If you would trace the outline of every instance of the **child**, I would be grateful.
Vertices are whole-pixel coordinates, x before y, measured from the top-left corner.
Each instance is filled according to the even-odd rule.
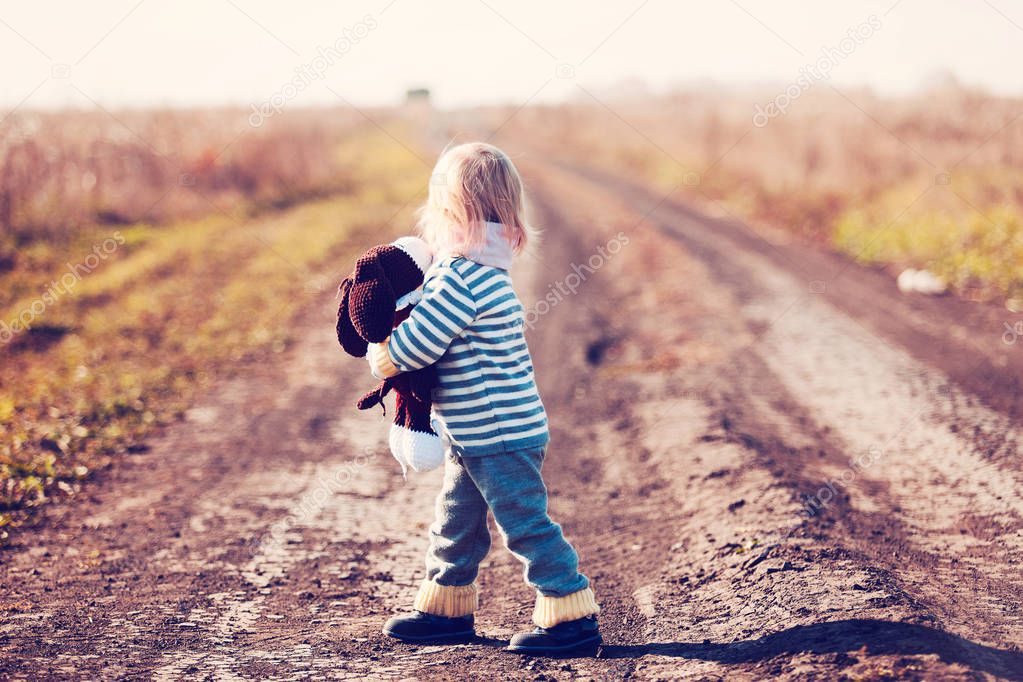
[[[578,556],[547,512],[547,492],[540,473],[549,437],[546,414],[535,385],[532,364],[523,333],[523,308],[511,286],[509,271],[514,254],[522,251],[532,230],[525,221],[525,200],[520,176],[506,153],[486,143],[468,143],[449,149],[438,161],[418,226],[437,254],[424,285],[422,300],[386,342],[370,346],[369,357],[375,375],[382,378],[435,363],[440,381],[433,398],[434,428],[448,442],[443,488],[438,498],[426,561],[427,577],[420,588],[411,613],[388,620],[382,632],[400,640],[419,643],[460,641],[474,637],[474,613],[479,602],[475,583],[479,564],[491,548],[486,516],[491,510],[510,550],[525,564],[525,578],[537,591],[533,631],[514,636],[508,650],[539,654],[595,648],[602,642],[595,615],[600,611],[587,578],[578,572]]]

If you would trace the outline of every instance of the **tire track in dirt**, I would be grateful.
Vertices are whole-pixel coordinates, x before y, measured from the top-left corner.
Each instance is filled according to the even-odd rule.
[[[807,283],[779,272],[752,254],[738,252],[720,241],[710,247],[728,255],[760,292],[743,306],[743,315],[755,326],[764,325],[755,348],[772,373],[819,423],[827,425],[830,439],[843,445],[820,481],[840,481],[854,512],[896,516],[908,543],[933,557],[915,581],[940,604],[950,586],[962,586],[948,615],[972,631],[1002,621],[1000,641],[1009,644],[1023,629],[1023,617],[1013,596],[1019,591],[1018,557],[1023,539],[1023,477],[1018,467],[1019,428],[1011,419],[986,408],[937,370],[920,363],[901,349],[879,339],[853,319],[836,312],[818,297],[805,295]],[[675,222],[671,228],[675,235],[690,230],[706,245],[715,238],[689,222]],[[862,468],[851,464],[858,456],[867,462]]]
[[[741,316],[757,334],[748,351],[764,359],[761,383],[737,398],[733,390],[726,416],[772,395],[802,421],[802,429],[819,447],[823,462],[813,463],[811,476],[799,469],[807,463],[806,450],[789,446],[767,426],[778,417],[769,409],[744,423],[740,438],[768,455],[766,465],[776,468],[779,477],[812,494],[819,486],[849,469],[849,454],[867,452],[881,444],[899,457],[876,456],[836,493],[834,514],[852,534],[845,543],[863,554],[861,559],[876,564],[875,538],[857,541],[856,530],[889,535],[883,549],[895,549],[895,563],[888,557],[879,563],[901,588],[915,594],[940,613],[942,625],[974,636],[982,632],[989,643],[1012,647],[1023,630],[1018,602],[1019,579],[1016,567],[1020,539],[1019,472],[996,463],[1016,463],[1017,428],[1010,419],[986,409],[934,370],[921,364],[806,293],[805,285],[714,232],[715,224],[698,224],[690,212],[672,211],[670,202],[650,218],[665,233],[681,240],[715,268],[716,280],[737,290]],[[641,206],[654,206],[661,198],[642,196],[633,188],[627,195]],[[796,460],[778,468],[771,459],[779,455]],[[828,427],[806,429],[815,420]],[[601,180],[600,189],[616,184]],[[778,400],[783,387],[788,398]]]

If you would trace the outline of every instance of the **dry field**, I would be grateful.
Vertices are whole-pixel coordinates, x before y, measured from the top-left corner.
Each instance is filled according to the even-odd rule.
[[[215,379],[269,353],[282,353],[294,338],[290,322],[317,292],[331,287],[346,255],[421,190],[422,163],[353,111],[292,112],[252,130],[240,111],[19,114],[6,121],[0,139],[0,359],[0,529],[25,518],[24,510],[79,491],[80,482],[121,454],[141,449],[142,436],[179,418],[192,396]]]
[[[282,207],[344,189],[350,185],[351,161],[339,153],[341,141],[352,135],[363,119],[352,111],[292,112],[250,125],[247,111],[226,109],[190,111],[75,111],[51,113],[14,113],[0,123],[0,225],[6,250],[32,240],[58,240],[89,224],[125,224],[195,217],[244,201],[259,206]]]
[[[1023,309],[1023,100],[993,97],[952,85],[913,98],[885,99],[865,91],[844,92],[822,85],[792,101],[784,114],[766,115],[778,92],[693,91],[658,97],[582,91],[574,104],[552,107],[532,107],[515,114],[499,132],[506,139],[531,140],[535,149],[567,162],[601,167],[645,181],[661,193],[673,192],[716,213],[807,237],[862,263],[888,267],[894,275],[906,267],[931,269],[955,291],[971,299],[1007,302],[1011,309]],[[485,112],[495,126],[514,112],[503,109]]]

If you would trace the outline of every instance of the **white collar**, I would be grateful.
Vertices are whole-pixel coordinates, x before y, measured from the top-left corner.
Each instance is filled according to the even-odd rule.
[[[485,225],[485,240],[483,245],[470,249],[452,250],[439,255],[434,262],[439,262],[450,256],[462,256],[479,264],[504,270],[510,270],[514,256],[513,248],[505,236],[505,226],[501,223],[487,221]]]

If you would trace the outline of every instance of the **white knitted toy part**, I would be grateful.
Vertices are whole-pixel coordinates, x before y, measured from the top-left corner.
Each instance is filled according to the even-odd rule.
[[[407,478],[407,472],[409,468],[417,472],[424,472],[434,470],[443,464],[444,456],[444,445],[440,437],[435,434],[415,431],[393,423],[389,433],[389,444],[392,455],[401,465],[403,476]]]
[[[433,263],[433,255],[431,250],[425,241],[417,237],[411,236],[406,236],[396,240],[391,244],[400,249],[412,258],[416,265],[424,275]]]

